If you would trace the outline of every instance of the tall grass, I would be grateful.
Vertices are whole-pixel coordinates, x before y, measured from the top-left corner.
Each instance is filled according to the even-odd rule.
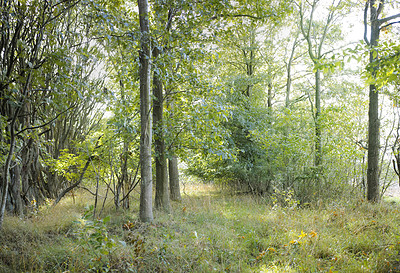
[[[186,186],[182,203],[172,203],[172,214],[155,212],[155,223],[143,224],[137,220],[138,210],[137,196],[133,196],[130,211],[116,211],[111,203],[107,204],[101,217],[110,216],[110,221],[87,221],[82,218],[91,199],[83,193],[79,194],[75,204],[72,199],[65,199],[54,208],[45,206],[23,219],[9,216],[5,219],[4,228],[0,235],[0,272],[400,272],[399,252],[400,248],[400,206],[393,202],[371,205],[361,200],[335,202],[302,208],[294,206],[282,207],[272,201],[246,196],[234,196],[221,192],[209,185],[195,184]],[[82,240],[86,231],[89,235],[97,232],[103,243],[99,248],[94,242]]]

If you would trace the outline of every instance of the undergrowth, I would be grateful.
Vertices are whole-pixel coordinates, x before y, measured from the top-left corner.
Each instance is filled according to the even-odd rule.
[[[371,205],[361,200],[343,201],[300,208],[295,200],[285,200],[284,206],[277,201],[280,196],[267,200],[245,196],[234,196],[221,193],[210,186],[197,185],[187,186],[182,203],[173,203],[171,215],[155,211],[155,222],[151,224],[140,223],[137,219],[138,211],[137,196],[133,196],[130,211],[116,211],[110,202],[99,217],[93,217],[93,207],[85,202],[90,199],[83,193],[74,202],[67,198],[55,207],[45,206],[22,219],[7,216],[0,237],[0,272],[400,272],[400,220],[399,205],[394,202],[383,202],[378,205]]]

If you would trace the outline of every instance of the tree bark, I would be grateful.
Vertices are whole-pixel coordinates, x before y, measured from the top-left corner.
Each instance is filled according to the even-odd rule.
[[[150,76],[151,66],[150,62],[151,56],[150,46],[149,23],[148,11],[149,9],[147,0],[138,0],[140,29],[141,33],[141,38],[140,42],[141,48],[139,53],[140,69],[139,67],[140,83],[140,103],[141,125],[140,148],[141,180],[140,210],[139,217],[142,222],[153,222],[152,199],[152,169],[151,154],[152,132],[152,122],[150,114]]]
[[[380,125],[379,116],[379,91],[373,83],[369,87],[369,109],[368,116],[369,120],[368,127],[368,145],[367,190],[367,199],[372,202],[378,202],[380,197],[379,194],[379,154],[380,138],[379,129]],[[365,8],[368,9],[368,3],[370,10],[370,39],[369,43],[370,49],[370,64],[374,63],[378,57],[378,52],[376,48],[379,39],[380,25],[378,18],[379,14],[383,7],[383,3],[380,3],[378,9],[376,6],[376,0],[369,0]],[[378,68],[375,64],[372,68],[372,76],[375,77]]]
[[[176,201],[181,201],[182,199],[180,191],[179,177],[178,160],[177,156],[173,155],[169,160],[168,164],[169,168],[169,174],[170,194],[171,200]]]
[[[13,162],[14,167],[11,170],[12,174],[13,172],[13,177],[11,178],[11,182],[9,185],[9,190],[13,205],[13,210],[15,214],[19,216],[23,216],[24,210],[24,208],[21,196],[21,187],[20,183],[21,173],[21,168],[20,164],[16,164],[16,162]]]
[[[3,171],[2,180],[1,196],[0,211],[0,228],[1,230],[4,219],[5,213],[5,208],[7,200],[8,189],[10,184],[11,179],[10,176],[10,165],[14,154],[15,144],[15,128],[14,128],[17,117],[21,107],[17,107],[14,114],[13,118],[9,126],[10,130],[10,146],[4,167]]]
[[[155,155],[156,177],[156,182],[155,205],[156,209],[162,210],[166,212],[170,212],[170,202],[168,184],[168,173],[166,155],[165,149],[163,117],[163,99],[163,88],[159,73],[155,69],[153,76],[153,124]],[[154,47],[153,52],[153,57],[155,61],[160,53],[159,49],[156,47]]]
[[[315,161],[314,163],[315,167],[320,167],[322,164],[322,148],[321,129],[321,123],[320,119],[321,111],[321,83],[320,74],[321,72],[318,68],[315,74],[315,139]]]

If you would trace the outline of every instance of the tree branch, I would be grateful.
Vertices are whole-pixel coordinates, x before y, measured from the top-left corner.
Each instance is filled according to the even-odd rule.
[[[27,130],[31,130],[41,128],[46,126],[47,125],[48,125],[58,118],[59,116],[67,112],[71,109],[75,107],[77,105],[74,105],[64,111],[56,115],[56,117],[55,117],[49,121],[43,124],[36,126],[31,127],[27,127],[23,129],[16,133],[16,135],[18,135]]]
[[[90,156],[89,156],[85,165],[81,172],[79,179],[72,185],[62,191],[58,196],[54,202],[52,206],[56,206],[61,199],[70,191],[79,185],[82,181],[87,169],[92,161],[93,157],[93,155],[92,155]],[[101,146],[98,145],[99,140],[101,139],[103,135],[101,135],[97,140],[95,147],[95,149]]]
[[[384,18],[378,20],[379,24],[381,24],[389,21],[400,17],[400,13]]]
[[[92,159],[92,156],[90,156],[87,161],[83,169],[82,170],[81,174],[78,180],[72,185],[65,189],[59,194],[57,198],[54,202],[52,206],[56,206],[61,199],[70,191],[79,185],[82,181],[85,173]]]
[[[86,187],[82,186],[77,186],[77,188],[86,190],[87,191],[92,195],[94,196],[97,194],[91,191],[91,190]]]
[[[228,14],[218,14],[220,15],[216,15],[210,18],[212,20],[214,20],[222,17],[223,18],[227,18],[225,17],[232,18],[244,17],[256,20],[259,20],[264,19],[269,17],[271,16],[261,17],[245,14],[232,14],[234,15]]]
[[[364,40],[367,45],[370,46],[370,42],[367,37],[367,17],[369,5],[369,1],[366,1],[365,7],[364,10]]]
[[[382,11],[384,6],[384,1],[379,1],[379,6],[378,7],[377,12],[376,15],[377,13],[377,18],[378,18]],[[369,2],[368,0],[367,2]]]
[[[380,26],[380,30],[381,30],[391,25],[395,24],[400,23],[400,21],[395,21],[397,22],[392,22],[381,27]]]

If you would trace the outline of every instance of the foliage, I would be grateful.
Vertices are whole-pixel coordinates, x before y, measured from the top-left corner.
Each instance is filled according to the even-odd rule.
[[[86,210],[81,219],[80,219],[75,222],[76,226],[74,233],[77,239],[77,244],[83,253],[89,253],[95,257],[91,259],[92,263],[88,265],[89,270],[98,271],[102,268],[106,266],[107,268],[108,261],[116,248],[116,243],[115,239],[111,238],[108,233],[106,224],[110,221],[110,216],[108,216],[103,219],[97,219],[91,220],[93,217],[94,206],[93,205],[86,209]]]
[[[400,69],[399,65],[400,57],[400,46],[398,42],[385,41],[380,44],[379,50],[380,54],[377,63],[373,63],[369,64],[369,67],[373,67],[375,65],[379,66],[376,77],[373,79],[369,79],[370,82],[377,84],[379,88],[385,87],[390,84],[397,86],[400,84],[399,79],[399,73]],[[396,92],[393,96],[397,96]]]

